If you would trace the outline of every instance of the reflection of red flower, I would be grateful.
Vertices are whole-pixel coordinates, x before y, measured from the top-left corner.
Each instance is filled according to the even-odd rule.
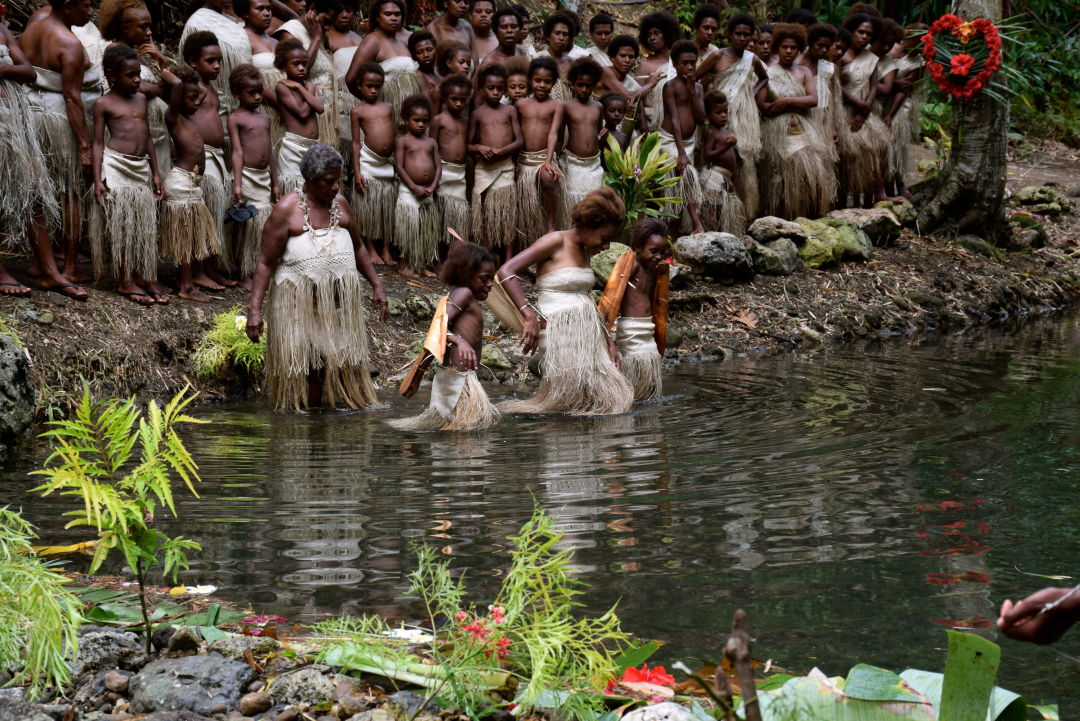
[[[974,64],[974,58],[967,54],[959,54],[952,57],[950,63],[950,70],[951,74],[964,77],[968,76]]]
[[[662,666],[656,666],[651,669],[648,668],[647,664],[643,664],[641,668],[629,668],[625,670],[620,683],[648,683],[663,686],[669,686],[675,683],[674,677],[666,672],[666,669]]]
[[[928,584],[942,586],[950,586],[960,582],[981,583],[989,583],[990,579],[989,575],[984,573],[972,571],[968,571],[962,574],[928,573],[924,575],[924,581]]]
[[[975,616],[968,619],[960,619],[942,618],[932,619],[932,622],[943,625],[955,628],[988,628],[991,624],[990,618],[980,616]]]

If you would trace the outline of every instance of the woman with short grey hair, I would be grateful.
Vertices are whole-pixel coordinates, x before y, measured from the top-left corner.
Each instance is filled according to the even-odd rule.
[[[291,407],[298,411],[314,407],[337,407],[342,405],[356,409],[371,407],[377,400],[369,371],[369,344],[363,306],[361,275],[372,285],[374,312],[385,322],[387,309],[385,292],[355,227],[352,211],[340,190],[343,161],[338,151],[326,145],[315,145],[301,161],[302,188],[281,198],[265,224],[248,310],[246,333],[254,341],[263,333],[263,298],[269,293],[266,312],[267,332],[266,373],[270,395],[277,408]]]

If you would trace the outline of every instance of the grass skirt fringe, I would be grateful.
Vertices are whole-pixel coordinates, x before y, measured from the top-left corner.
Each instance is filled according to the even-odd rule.
[[[514,165],[510,157],[494,163],[476,162],[471,212],[474,241],[488,248],[513,246],[518,233],[519,210],[516,185],[514,181]],[[539,236],[525,239],[526,246]]]
[[[271,201],[271,181],[269,168],[259,169],[243,167],[242,184],[243,201],[254,206],[257,210],[257,215],[246,222],[239,225],[236,234],[236,247],[241,275],[246,277],[253,275],[259,258],[263,229],[267,220],[273,209]]]
[[[369,353],[360,275],[353,271],[339,276],[329,276],[317,283],[306,276],[273,282],[267,304],[266,323],[268,331],[266,369],[270,395],[277,408],[304,409],[308,407],[308,374],[319,371],[323,378],[323,402],[326,407],[346,406],[357,410],[376,405],[377,397],[367,366]]]
[[[121,278],[122,274],[148,281],[156,280],[158,259],[158,221],[157,204],[152,185],[152,175],[148,156],[128,156],[105,148],[102,164],[102,175],[109,192],[102,203],[93,202],[90,214],[90,243],[95,277],[99,279],[105,275],[106,261],[111,257],[111,274],[116,278]]]
[[[519,154],[516,182],[519,207],[519,226],[525,237],[525,246],[548,232],[548,213],[544,206],[543,189],[539,176],[543,162],[546,158],[546,150],[533,152],[523,152]],[[555,228],[568,228],[567,197],[565,191],[565,178],[555,181],[554,191],[555,215]],[[557,162],[553,157],[553,164],[557,166]]]
[[[28,222],[36,208],[44,212],[50,226],[59,227],[61,223],[60,207],[51,174],[47,170],[38,133],[38,123],[32,115],[25,91],[22,87],[9,81],[0,81],[0,206],[0,233],[8,234],[8,249],[20,252],[30,252],[31,248],[26,231]],[[1,62],[5,53],[0,53]]]
[[[589,292],[596,281],[591,268],[563,268],[538,278],[538,307],[548,323],[541,337],[541,360],[542,378],[536,395],[531,399],[507,401],[498,406],[503,413],[565,413],[573,415],[608,415],[628,412],[633,404],[633,389],[609,357],[605,338],[607,332]]]
[[[706,167],[701,174],[701,179],[704,196],[704,201],[701,211],[701,218],[706,230],[717,230],[742,237],[747,231],[747,219],[744,205],[736,192],[727,190],[727,182],[728,176],[722,168]]]
[[[849,194],[857,196],[863,193],[870,193],[885,182],[888,174],[889,130],[878,114],[872,111],[857,132],[852,131],[850,125],[855,113],[853,107],[845,105],[838,121],[840,172],[841,181]],[[876,70],[879,60],[871,50],[866,49],[842,70],[843,90],[856,97],[863,98],[868,97],[870,86],[877,81]]]
[[[365,144],[361,144],[360,153],[360,173],[367,185],[364,194],[353,190],[353,207],[359,231],[365,238],[392,241],[395,231],[394,218],[398,194],[398,182],[394,165],[391,160],[378,155],[369,149]]]
[[[180,263],[190,263],[221,253],[221,248],[215,226],[205,203],[200,185],[201,177],[175,166],[169,172],[164,181],[165,195],[161,213],[161,255]]]
[[[436,372],[431,391],[431,401],[427,409],[419,415],[390,421],[390,425],[398,430],[415,431],[477,431],[489,428],[498,421],[501,415],[499,411],[490,401],[478,379],[475,371],[460,372],[452,368],[439,368]]]
[[[620,355],[622,373],[633,387],[635,400],[640,400],[659,397],[662,391],[662,359],[658,351],[654,336],[655,326],[651,318],[622,317],[616,322],[616,342]]]
[[[759,198],[757,163],[762,150],[761,119],[752,88],[757,84],[757,77],[753,70],[753,55],[745,50],[743,57],[737,62],[724,71],[716,74],[712,88],[726,93],[729,105],[729,127],[738,140],[737,151],[740,163],[735,180],[737,192],[745,207],[748,218],[757,217]]]
[[[471,214],[466,188],[466,165],[442,161],[442,174],[437,195],[437,201],[440,207],[445,227],[453,228],[464,240],[469,240],[472,235],[470,226]]]
[[[79,147],[74,138],[67,116],[34,110],[38,119],[37,128],[47,174],[53,180],[57,193],[64,198],[65,202],[82,202],[85,189],[81,168]],[[58,209],[53,227],[59,227],[67,221],[61,221]]]
[[[403,259],[413,271],[419,272],[433,263],[437,259],[439,243],[443,236],[442,217],[434,197],[428,196],[419,200],[404,183],[399,183],[395,212],[396,227],[395,232],[395,244],[401,252]]]
[[[312,148],[321,142],[316,138],[308,138],[286,131],[281,141],[278,152],[277,161],[277,174],[281,196],[301,189],[304,183],[300,168],[304,155]]]
[[[206,205],[214,224],[219,241],[219,253],[227,253],[226,242],[227,237],[224,228],[224,221],[231,197],[232,187],[231,173],[226,162],[224,149],[205,145],[205,169],[203,174],[202,189]]]

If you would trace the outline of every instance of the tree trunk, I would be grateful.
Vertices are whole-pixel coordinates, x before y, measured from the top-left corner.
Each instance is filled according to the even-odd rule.
[[[1007,158],[1008,104],[994,99],[983,91],[967,102],[954,101],[954,124],[950,157],[943,172],[918,195],[917,202],[920,206],[919,227],[922,232],[930,232],[944,228],[959,233],[975,234],[999,245],[1008,241],[1009,225],[1004,214],[1004,200]],[[954,0],[954,12],[965,20],[984,17],[996,22],[1000,20],[1001,0]]]

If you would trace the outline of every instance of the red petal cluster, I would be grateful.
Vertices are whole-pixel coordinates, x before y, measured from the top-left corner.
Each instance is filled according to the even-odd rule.
[[[1001,39],[994,24],[986,18],[977,18],[967,23],[956,15],[946,14],[933,23],[923,38],[923,52],[927,69],[934,81],[943,92],[962,100],[968,100],[987,86],[993,73],[1001,68]],[[980,36],[986,49],[986,60],[980,64],[971,54],[963,53],[951,55],[945,50],[938,47],[936,40],[939,36],[955,38],[961,41],[965,47],[972,47]]]
[[[629,668],[625,670],[620,683],[648,683],[661,686],[670,686],[675,683],[675,679],[672,675],[668,674],[663,666],[656,666],[651,669],[644,663],[641,668]]]

